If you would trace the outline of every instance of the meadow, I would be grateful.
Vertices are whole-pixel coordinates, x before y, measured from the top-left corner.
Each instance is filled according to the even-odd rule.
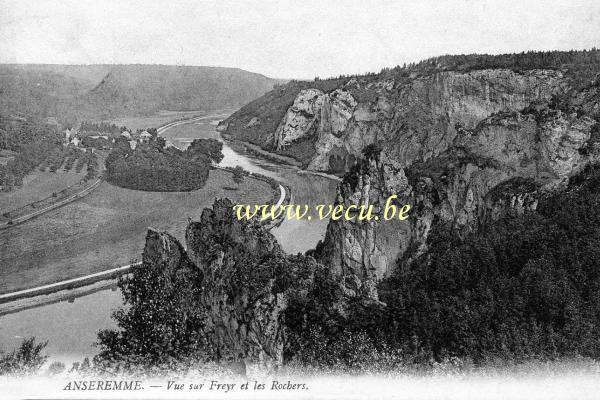
[[[116,118],[108,121],[102,121],[115,124],[118,126],[124,126],[131,130],[145,129],[150,128],[157,128],[168,123],[188,118],[199,116],[207,115],[207,111],[161,111],[156,114],[149,116],[137,116]],[[218,112],[212,112],[209,114],[218,114]],[[227,115],[227,111],[223,111],[224,115]]]
[[[90,195],[66,206],[52,211],[22,225],[0,232],[0,273],[3,278],[0,282],[0,294],[80,276],[127,264],[134,259],[140,259],[144,244],[147,227],[168,231],[183,241],[188,218],[198,219],[204,207],[211,206],[215,198],[227,197],[237,202],[264,204],[272,201],[274,194],[272,189],[267,183],[246,178],[238,187],[229,172],[212,169],[205,188],[190,192],[144,192],[120,188],[104,182]]]
[[[71,171],[62,171],[53,172],[36,170],[24,178],[23,185],[9,192],[0,192],[0,213],[17,209],[25,205],[42,199],[52,195],[53,193],[75,184],[82,180],[86,174],[84,170],[79,172]]]

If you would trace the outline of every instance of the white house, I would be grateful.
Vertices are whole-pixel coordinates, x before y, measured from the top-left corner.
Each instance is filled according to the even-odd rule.
[[[73,128],[67,129],[64,132],[64,141],[65,145],[67,145],[72,142],[71,141],[72,137],[73,137],[77,134],[77,130],[74,126]]]
[[[148,142],[152,139],[152,135],[148,132],[145,130],[141,132],[139,136],[140,138],[140,142]]]
[[[129,140],[133,139],[132,138],[131,133],[127,131],[123,131],[120,135],[128,139]]]
[[[73,136],[70,140],[70,143],[74,145],[75,146],[79,146],[79,145],[81,141],[77,136]]]
[[[129,143],[131,149],[134,150],[135,150],[135,149],[137,145],[137,141],[133,140],[130,140]]]

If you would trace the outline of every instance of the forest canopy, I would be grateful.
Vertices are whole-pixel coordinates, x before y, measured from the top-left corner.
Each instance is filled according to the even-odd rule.
[[[118,138],[106,160],[107,180],[114,184],[125,188],[148,191],[188,191],[200,189],[204,186],[208,177],[211,164],[220,162],[222,158],[222,143],[213,139],[196,139],[185,152],[173,147],[165,147],[164,138],[159,137],[149,143],[138,143],[134,150],[125,138]]]

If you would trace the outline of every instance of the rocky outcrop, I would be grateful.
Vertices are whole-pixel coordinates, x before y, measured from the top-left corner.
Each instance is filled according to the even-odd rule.
[[[280,364],[283,358],[283,325],[281,320],[286,306],[286,297],[284,292],[279,292],[274,288],[275,276],[264,279],[258,276],[261,271],[260,260],[281,257],[282,253],[274,237],[257,223],[246,223],[235,218],[232,203],[227,200],[217,200],[212,209],[205,209],[199,222],[190,222],[186,232],[186,240],[190,259],[203,273],[201,302],[207,311],[204,336],[208,338],[210,348],[217,353],[220,360],[243,361],[248,368],[271,369]],[[250,281],[252,285],[245,284]]]
[[[158,273],[164,277],[167,284],[167,288],[173,289],[171,282],[176,274],[189,266],[189,261],[186,253],[183,247],[176,238],[168,233],[158,231],[152,228],[149,228],[146,235],[146,240],[142,259],[143,263],[156,268]]]
[[[318,114],[322,105],[325,96],[319,89],[309,89],[307,90],[302,90],[298,95],[274,134],[274,147],[279,150],[291,143],[309,135],[314,132],[317,122]]]
[[[499,112],[518,111],[528,106],[534,101],[549,101],[555,94],[564,92],[568,88],[563,75],[560,71],[542,70],[533,70],[520,73],[501,69],[466,72],[442,72],[421,76],[417,75],[402,81],[393,80],[371,81],[354,78],[343,87],[328,93],[315,89],[308,89],[300,92],[280,123],[273,140],[276,150],[293,148],[295,143],[309,139],[314,141],[314,154],[308,163],[308,170],[333,171],[347,170],[362,153],[363,149],[370,144],[377,142],[383,143],[392,158],[404,163],[431,158],[446,150],[453,141],[459,129],[473,129],[482,119]]]
[[[170,234],[149,229],[143,255],[144,267],[152,270],[151,276],[158,277],[163,291],[172,293],[178,290],[169,283],[184,274],[188,277],[182,280],[194,286],[185,290],[189,297],[185,303],[202,317],[200,332],[193,333],[200,337],[209,358],[219,362],[244,364],[246,372],[269,371],[282,364],[283,358],[283,337],[284,333],[283,314],[287,305],[287,288],[277,284],[277,278],[270,265],[285,258],[274,237],[257,222],[240,221],[235,217],[232,203],[226,199],[215,201],[213,207],[204,210],[199,221],[190,221],[186,231],[187,252],[179,242]],[[145,274],[151,271],[139,271]]]
[[[342,274],[354,273],[366,280],[378,280],[390,274],[400,257],[409,258],[422,253],[426,248],[426,241],[433,223],[449,224],[459,232],[474,230],[486,223],[508,214],[518,214],[536,209],[539,196],[566,183],[569,177],[579,172],[588,164],[599,161],[600,149],[590,150],[588,145],[597,122],[586,115],[570,114],[549,108],[546,103],[522,112],[500,112],[470,125],[474,128],[459,127],[447,149],[432,157],[408,160],[394,155],[393,149],[387,148],[379,156],[373,155],[359,165],[340,185],[336,202],[342,204],[373,205],[375,210],[382,210],[389,195],[398,195],[397,205],[408,204],[413,207],[408,221],[330,221],[325,239],[319,247],[319,259]]]
[[[274,237],[257,221],[239,221],[234,214],[233,205],[228,199],[216,200],[212,208],[204,209],[199,221],[190,221],[186,231],[187,252],[171,234],[148,229],[143,257],[144,267],[152,271],[136,270],[160,283],[161,293],[170,293],[175,297],[183,295],[186,309],[201,319],[199,331],[192,333],[199,337],[209,358],[217,362],[243,364],[245,372],[253,376],[272,371],[282,365],[287,327],[285,320],[290,304],[302,305],[312,303],[311,293],[320,293],[315,284],[331,280],[332,285],[326,287],[333,292],[322,294],[330,300],[329,312],[343,318],[349,311],[346,299],[362,299],[366,302],[376,301],[377,295],[373,282],[366,282],[351,274],[331,278],[329,268],[317,263],[312,257],[285,255]],[[187,282],[185,294],[177,293],[178,288],[170,282]],[[295,315],[293,319],[302,321],[304,317]],[[185,312],[179,323],[185,325]],[[340,297],[332,302],[331,297]],[[144,280],[142,276],[133,279]]]
[[[250,128],[255,127],[260,125],[260,121],[258,117],[253,117],[248,123],[246,126],[246,128]]]

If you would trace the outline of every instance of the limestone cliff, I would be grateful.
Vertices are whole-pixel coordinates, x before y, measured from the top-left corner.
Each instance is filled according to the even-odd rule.
[[[598,114],[598,88],[589,85],[596,74],[600,73],[600,51],[595,49],[591,51],[547,52],[496,55],[465,55],[436,57],[403,67],[387,68],[375,74],[306,81],[294,81],[276,87],[273,91],[245,106],[224,121],[220,128],[229,135],[259,145],[264,149],[297,158],[306,169],[341,173],[348,171],[367,145],[377,142],[389,151],[391,157],[403,163],[432,158],[447,149],[460,129],[473,129],[481,120],[500,112],[520,111],[537,101],[552,103],[558,110],[579,103],[587,115]]]
[[[396,205],[409,204],[413,207],[408,221],[330,221],[325,239],[319,248],[320,260],[343,274],[351,271],[368,280],[378,280],[390,274],[398,258],[415,256],[425,250],[427,236],[433,223],[451,224],[458,232],[475,229],[508,213],[520,213],[535,209],[539,196],[560,186],[590,163],[599,162],[600,150],[597,144],[590,144],[598,123],[586,113],[568,113],[550,108],[546,103],[538,103],[521,111],[499,112],[477,122],[467,123],[466,116],[450,138],[427,157],[402,157],[392,148],[384,149],[381,155],[373,154],[347,175],[338,191],[336,203],[364,205],[372,204],[380,211],[389,195],[399,195]]]
[[[282,363],[286,332],[286,314],[292,301],[308,304],[307,295],[316,291],[317,274],[331,273],[333,283],[326,288],[337,296],[326,308],[342,316],[348,312],[347,298],[378,304],[376,283],[391,274],[401,259],[405,265],[428,249],[428,237],[436,223],[451,227],[458,236],[481,228],[506,215],[518,215],[535,210],[541,197],[564,186],[568,179],[592,163],[600,162],[600,82],[587,79],[574,80],[572,71],[566,68],[466,68],[453,70],[435,65],[426,70],[400,69],[395,72],[326,81],[292,83],[289,90],[280,86],[263,99],[253,102],[222,123],[221,130],[232,136],[259,144],[266,149],[300,158],[309,170],[347,172],[336,193],[335,204],[373,206],[375,214],[380,214],[389,196],[398,196],[391,204],[412,206],[406,221],[330,221],[324,239],[309,256],[285,256],[275,239],[259,225],[235,220],[229,201],[217,201],[212,209],[205,209],[199,222],[191,222],[186,233],[187,253],[167,239],[154,240],[157,244],[148,247],[146,258],[159,261],[168,275],[176,268],[161,255],[180,260],[174,263],[197,270],[202,282],[197,301],[205,312],[204,332],[217,359],[228,359],[271,368]]]
[[[337,203],[375,206],[376,211],[381,209],[389,195],[398,194],[397,205],[409,204],[413,207],[409,221],[367,222],[338,221],[329,223],[326,237],[317,252],[321,260],[341,276],[349,274],[359,277],[365,282],[376,281],[391,273],[398,258],[416,255],[424,251],[427,237],[433,223],[447,223],[456,227],[457,231],[472,230],[503,215],[535,209],[538,197],[558,187],[589,163],[597,161],[600,142],[600,85],[593,77],[598,71],[597,63],[574,65],[572,61],[594,59],[598,52],[591,54],[559,53],[556,63],[546,56],[513,55],[505,59],[492,57],[476,68],[477,60],[467,67],[460,57],[448,64],[442,59],[423,62],[426,66],[403,68],[328,82],[317,80],[291,92],[279,87],[279,98],[295,93],[289,104],[277,103],[272,97],[258,108],[246,108],[244,114],[244,126],[253,125],[255,118],[265,122],[262,109],[273,103],[280,112],[267,115],[278,120],[277,129],[263,130],[258,141],[264,148],[300,158],[307,169],[334,172],[350,171],[338,189]],[[381,155],[355,165],[370,144],[382,149]],[[226,131],[235,136],[241,115],[235,113],[226,123]],[[520,61],[526,68],[514,68]],[[484,67],[495,64],[507,67]],[[245,135],[252,129],[244,128]]]
[[[133,280],[143,286],[161,291],[150,295],[140,301],[154,301],[153,296],[166,298],[168,307],[174,306],[173,299],[177,299],[177,310],[182,311],[174,326],[164,326],[165,330],[188,326],[190,315],[201,320],[193,324],[193,331],[183,336],[195,337],[192,348],[200,346],[209,359],[218,362],[243,364],[245,372],[252,374],[272,371],[283,363],[285,339],[289,326],[285,321],[291,302],[294,306],[293,320],[298,321],[295,329],[302,329],[304,318],[301,310],[304,304],[314,303],[314,296],[324,295],[330,301],[329,312],[343,318],[347,312],[346,299],[362,299],[370,301],[377,297],[373,287],[361,283],[360,279],[350,276],[343,279],[334,277],[329,269],[307,256],[288,256],[284,254],[273,236],[258,222],[239,221],[235,216],[232,203],[226,199],[215,201],[213,207],[204,209],[199,221],[190,221],[186,231],[187,252],[172,235],[150,229],[147,234],[142,267],[135,270]],[[320,293],[319,282],[332,282],[327,288],[333,293]],[[150,282],[143,277],[152,277]]]
[[[346,170],[361,153],[365,146],[375,142],[382,142],[396,160],[403,162],[434,157],[447,149],[457,134],[457,126],[472,130],[479,121],[497,112],[522,110],[535,100],[547,101],[567,87],[561,71],[535,70],[518,73],[508,70],[481,70],[469,72],[442,72],[401,81],[389,80],[369,82],[365,79],[352,79],[344,87],[327,94],[315,89],[308,89],[300,92],[282,120],[274,135],[275,150],[294,146],[294,142],[314,138],[314,154],[308,164],[308,170],[333,171]]]

